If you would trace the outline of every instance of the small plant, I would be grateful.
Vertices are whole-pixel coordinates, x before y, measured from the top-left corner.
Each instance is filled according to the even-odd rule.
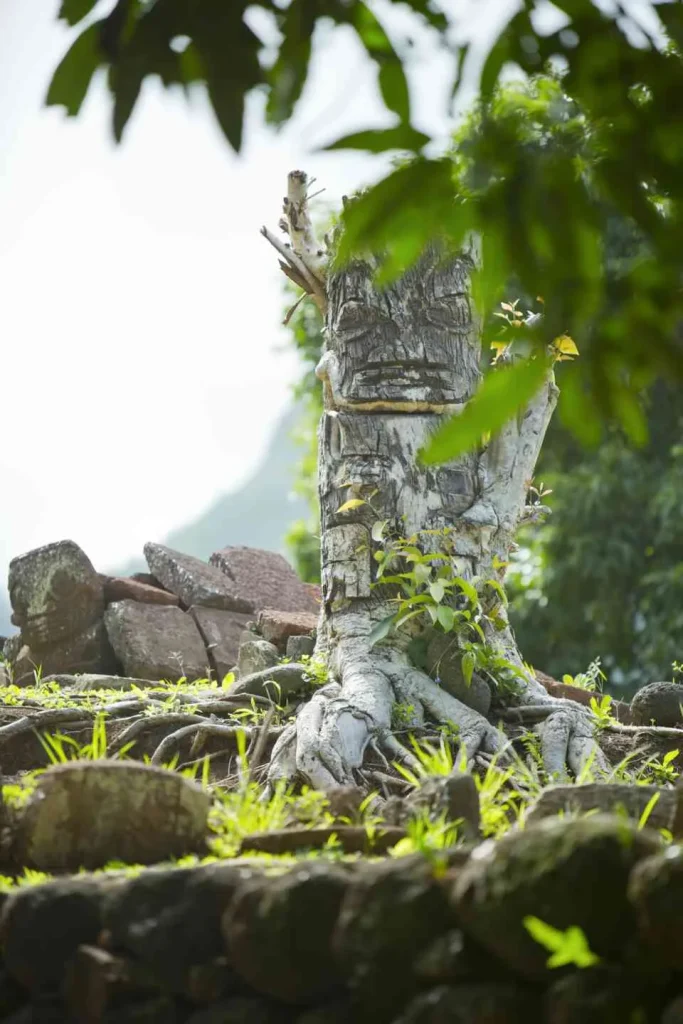
[[[616,720],[611,713],[611,708],[613,699],[610,695],[606,694],[601,696],[600,701],[595,697],[591,698],[590,703],[590,708],[596,727],[601,730],[608,728],[616,724]]]
[[[660,785],[672,784],[676,782],[680,773],[673,763],[678,756],[680,751],[675,749],[667,752],[661,759],[654,757],[647,760],[643,766],[642,771],[643,775],[649,775],[653,781]]]
[[[580,968],[586,968],[594,966],[600,962],[600,957],[591,951],[588,941],[582,929],[576,926],[571,926],[565,930],[557,929],[534,916],[526,916],[523,920],[524,926],[534,940],[551,953],[547,961],[547,967],[554,968],[570,965]]]
[[[600,666],[600,658],[596,657],[590,664],[584,673],[580,673],[573,677],[568,674],[563,675],[562,682],[567,685],[571,685],[587,691],[596,692],[601,692],[603,684],[607,678]]]
[[[414,726],[415,722],[415,714],[416,712],[415,705],[405,702],[397,702],[392,705],[391,722],[392,731],[400,731]]]
[[[430,859],[442,852],[455,846],[459,838],[459,828],[462,823],[461,819],[450,821],[444,813],[434,818],[430,817],[427,811],[424,810],[406,823],[406,829],[407,835],[396,844],[390,851],[391,856],[398,857],[419,853]]]
[[[442,735],[438,748],[427,742],[420,744],[412,734],[409,738],[415,757],[411,759],[412,769],[398,762],[393,762],[393,766],[413,787],[418,788],[429,778],[435,776],[446,776],[450,775],[454,767],[453,753],[451,748]]]

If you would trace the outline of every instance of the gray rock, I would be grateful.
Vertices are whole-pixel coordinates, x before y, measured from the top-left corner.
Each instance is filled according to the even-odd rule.
[[[315,641],[310,635],[295,635],[288,637],[286,645],[286,655],[293,660],[299,661],[302,656],[312,656],[315,648]]]
[[[672,829],[674,823],[678,798],[676,790],[656,786],[621,783],[602,783],[575,785],[555,785],[547,787],[536,801],[527,811],[525,817],[526,824],[530,825],[556,814],[584,814],[590,811],[621,813],[638,822],[651,799],[657,795],[657,800],[651,810],[647,820],[648,827],[656,830],[661,828]]]
[[[462,655],[453,636],[434,631],[427,649],[427,672],[434,678],[438,678],[440,686],[463,703],[482,714],[487,716],[491,703],[491,689],[483,679],[474,674],[469,685],[465,682],[461,667]]]
[[[221,681],[236,665],[239,649],[239,641],[248,618],[247,614],[219,609],[193,606],[190,610],[202,636],[217,679]]]
[[[348,873],[331,865],[305,864],[275,878],[268,878],[240,889],[224,916],[223,929],[229,961],[245,981],[257,991],[289,1004],[309,1004],[332,993],[341,981],[331,948],[330,939],[348,883]]]
[[[625,896],[630,872],[638,861],[662,848],[658,835],[616,816],[597,815],[578,819],[550,819],[528,829],[508,833],[504,838],[480,845],[456,879],[452,894],[453,903],[461,928],[477,942],[515,972],[533,981],[547,976],[548,951],[528,934],[523,922],[528,914],[562,930],[574,926],[582,929],[593,952],[608,959],[619,959],[635,928],[634,913]]]
[[[187,607],[197,605],[241,612],[252,612],[252,604],[240,597],[231,579],[219,569],[192,556],[186,555],[159,544],[148,542],[144,547],[144,554],[151,571],[167,590],[178,596]]]
[[[241,644],[239,648],[237,665],[240,678],[269,669],[277,664],[280,657],[277,647],[265,640],[253,639]]]
[[[270,551],[247,547],[235,546],[223,548],[211,556],[210,563],[220,569],[234,582],[236,590],[240,597],[250,602],[253,610],[273,608],[289,612],[318,612],[319,604],[311,590],[301,581],[294,570],[282,555]]]
[[[112,577],[100,574],[103,585],[104,597],[106,605],[122,600],[134,600],[146,603],[169,605],[179,605],[179,598],[175,595],[158,586],[153,586],[131,577]]]
[[[300,693],[304,693],[312,687],[307,675],[306,665],[296,663],[284,664],[244,677],[240,677],[232,686],[229,691],[230,695],[249,694],[268,697],[280,704],[289,697]]]
[[[0,663],[0,687],[5,687],[9,685],[10,681],[10,677],[8,672],[3,663]]]
[[[32,648],[44,648],[82,633],[101,618],[104,610],[104,598],[102,582],[87,556],[73,541],[65,540],[34,549],[12,560],[9,567],[8,586],[13,612],[13,621],[21,630],[23,642]]]
[[[665,726],[674,727],[683,724],[683,685],[672,682],[663,681],[648,684],[637,691],[631,702],[631,711],[634,724]]]
[[[210,677],[210,666],[205,646],[194,619],[177,608],[142,604],[131,600],[111,604],[105,613],[105,624],[111,644],[122,664],[126,675],[137,678],[174,681],[184,676],[191,680]]]
[[[75,871],[81,868],[95,869],[114,859],[130,863],[151,864],[189,853],[205,851],[210,798],[204,790],[179,774],[134,762],[103,761],[76,761],[51,767],[41,776],[21,818],[16,837],[16,851],[19,862],[46,871]]]

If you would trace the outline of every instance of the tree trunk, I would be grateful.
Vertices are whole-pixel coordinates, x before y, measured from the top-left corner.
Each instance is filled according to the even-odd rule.
[[[380,291],[373,282],[373,265],[358,261],[324,280],[320,250],[315,249],[305,206],[305,177],[293,173],[285,209],[294,254],[324,286],[324,304],[308,280],[303,284],[325,311],[325,348],[317,371],[324,387],[324,411],[319,430],[319,489],[322,549],[322,603],[317,650],[327,658],[331,682],[317,691],[274,747],[268,781],[298,777],[323,790],[354,782],[368,754],[378,763],[415,761],[391,729],[399,708],[404,729],[450,725],[470,760],[479,752],[502,751],[506,736],[492,723],[508,717],[537,728],[546,769],[553,777],[564,777],[566,764],[576,773],[589,757],[603,763],[585,708],[551,698],[522,661],[498,593],[519,522],[536,511],[525,506],[534,467],[558,394],[552,372],[527,409],[484,446],[452,462],[436,467],[420,465],[417,453],[443,418],[463,409],[480,382],[481,339],[469,294],[475,255],[473,249],[443,263],[434,250],[393,285]],[[374,644],[370,633],[396,611],[399,587],[379,580],[377,553],[382,551],[385,536],[415,538],[419,551],[442,557],[428,564],[434,582],[439,566],[447,566],[447,577],[475,585],[483,640],[458,616],[462,629],[445,631],[424,611]],[[479,668],[470,679],[462,664],[463,643],[476,641]],[[440,600],[455,613],[462,610],[465,594],[456,584]],[[439,678],[441,663],[448,665],[448,680]],[[405,561],[392,572],[411,570]]]

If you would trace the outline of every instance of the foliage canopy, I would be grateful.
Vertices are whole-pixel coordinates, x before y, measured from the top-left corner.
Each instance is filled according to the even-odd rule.
[[[322,21],[353,29],[376,69],[382,100],[396,122],[390,129],[361,131],[334,142],[334,147],[409,153],[413,155],[346,210],[341,257],[370,248],[384,253],[384,277],[401,273],[437,235],[455,247],[473,230],[481,236],[483,267],[476,292],[483,314],[491,312],[514,272],[526,293],[545,296],[545,316],[529,339],[539,347],[566,333],[576,341],[583,358],[565,374],[561,410],[566,421],[583,441],[597,442],[605,419],[616,420],[639,444],[645,441],[646,423],[637,395],[659,375],[683,380],[683,346],[677,327],[683,319],[682,272],[683,134],[680,130],[680,98],[683,93],[683,1],[640,5],[638,21],[620,5],[580,0],[554,0],[565,24],[542,32],[538,2],[527,0],[508,16],[479,74],[480,120],[468,143],[467,161],[478,171],[466,182],[448,155],[424,156],[429,137],[414,128],[406,72],[409,46],[392,42],[390,3],[382,6],[387,25],[361,0],[117,0],[107,17],[95,20],[97,0],[62,0],[59,17],[82,29],[55,72],[46,101],[77,115],[95,71],[105,68],[112,97],[114,136],[120,140],[146,78],[157,75],[166,86],[203,85],[225,136],[236,151],[241,147],[245,97],[256,88],[267,94],[266,120],[278,126],[290,119],[307,78],[317,25]],[[543,138],[530,138],[527,126],[535,100],[518,98],[508,110],[500,110],[496,89],[512,65],[530,76],[552,65],[562,76],[562,92],[576,108],[559,107],[556,116],[567,136],[584,134],[584,153],[543,145]],[[454,43],[447,16],[432,0],[403,0],[402,5],[452,53],[454,90],[457,95],[472,45]],[[638,257],[618,279],[607,274],[603,244],[614,213],[628,221],[644,240]],[[530,372],[520,366],[506,369],[503,409],[511,415],[528,395]],[[454,431],[435,457],[446,458],[471,440]]]

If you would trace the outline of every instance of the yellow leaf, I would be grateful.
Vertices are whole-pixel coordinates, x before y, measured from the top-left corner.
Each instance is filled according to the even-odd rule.
[[[501,308],[509,312],[514,312],[514,306],[510,304],[505,302],[501,302]]]
[[[348,511],[354,509],[363,505],[367,503],[364,499],[350,499],[343,504],[337,509],[337,513]]]
[[[507,348],[509,343],[505,341],[498,340],[491,342],[490,347],[500,353]]]
[[[553,348],[562,355],[566,357],[578,356],[579,354],[578,348],[573,340],[570,336],[565,334],[555,339],[553,343]]]

